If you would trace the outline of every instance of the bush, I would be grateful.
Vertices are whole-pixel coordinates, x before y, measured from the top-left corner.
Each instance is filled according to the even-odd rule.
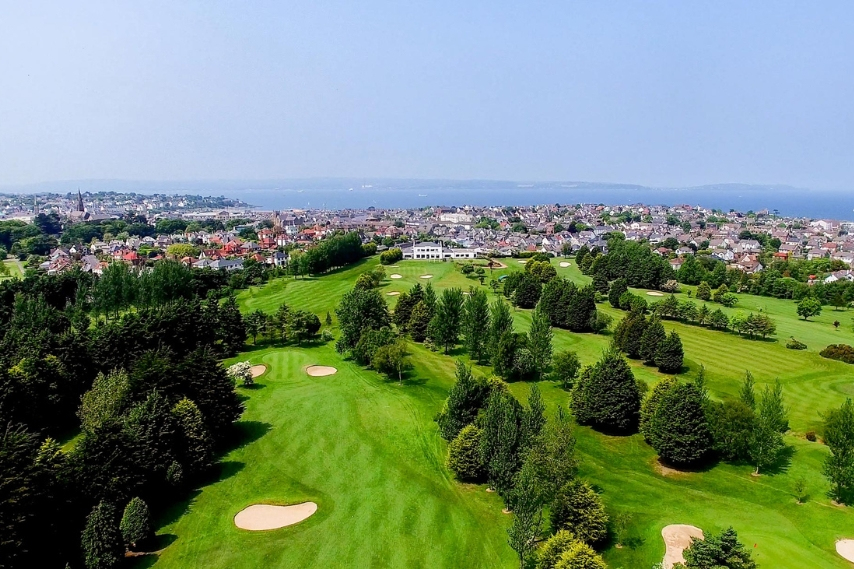
[[[459,481],[477,482],[483,479],[485,472],[481,457],[480,449],[482,430],[471,424],[463,428],[449,446],[449,451],[447,459],[447,465]]]
[[[384,265],[388,265],[393,264],[403,259],[403,254],[401,248],[392,248],[384,251],[380,254],[380,263]]]
[[[537,557],[538,559],[537,569],[554,569],[559,561],[562,554],[572,546],[575,542],[575,537],[569,530],[560,530],[552,536],[539,548]]]
[[[602,558],[590,547],[586,544],[581,542],[575,542],[562,554],[560,559],[554,569],[607,569],[607,566]]]
[[[851,364],[854,364],[854,347],[843,344],[834,344],[828,346],[820,352],[821,356],[826,358],[840,361]]]
[[[803,350],[807,349],[807,345],[799,341],[793,337],[786,343],[786,348],[796,350]]]
[[[83,552],[85,566],[89,569],[112,569],[119,566],[124,557],[124,549],[117,521],[117,515],[114,507],[110,503],[100,502],[92,511],[87,518],[85,528],[82,535],[81,547]]]
[[[815,431],[807,431],[805,434],[805,438],[809,441],[814,443],[817,439],[817,437]]]
[[[254,383],[251,372],[251,364],[248,360],[247,361],[239,362],[229,367],[227,371],[228,376],[236,383],[240,382],[245,387],[252,386]]]
[[[134,497],[126,506],[119,526],[125,543],[131,547],[135,547],[149,539],[153,534],[151,526],[149,509],[145,502],[138,497]]]
[[[608,518],[600,497],[583,481],[576,479],[567,483],[559,492],[551,508],[551,522],[553,530],[568,529],[573,532],[576,538],[588,544],[594,544],[602,541],[607,535]]]

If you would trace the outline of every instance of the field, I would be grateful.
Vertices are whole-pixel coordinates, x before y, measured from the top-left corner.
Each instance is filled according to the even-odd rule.
[[[341,358],[330,344],[306,348],[258,348],[235,359],[267,364],[268,370],[255,389],[245,390],[247,409],[239,425],[246,435],[244,445],[225,456],[222,475],[164,518],[159,531],[170,545],[157,557],[142,558],[143,566],[170,567],[514,567],[516,563],[505,532],[511,517],[501,513],[501,500],[481,487],[456,483],[444,467],[446,447],[432,421],[453,381],[454,358],[412,346],[415,369],[404,383],[390,382]],[[660,561],[665,550],[659,532],[668,523],[688,523],[713,532],[732,524],[763,568],[850,568],[834,551],[835,539],[854,536],[852,512],[833,505],[826,496],[827,484],[819,470],[827,449],[804,439],[802,433],[819,427],[822,411],[854,394],[854,367],[821,358],[817,352],[829,343],[854,343],[849,314],[828,309],[810,323],[798,320],[791,302],[742,295],[739,306],[727,312],[762,308],[777,322],[779,342],[748,340],[729,334],[667,321],[665,328],[678,330],[685,346],[690,378],[703,363],[712,397],[734,395],[746,369],[750,369],[760,385],[781,378],[793,432],[786,438],[793,451],[791,460],[772,473],[752,478],[750,466],[720,464],[703,472],[663,474],[657,466],[654,451],[638,437],[608,437],[581,427],[576,429],[582,476],[597,486],[610,513],[630,513],[629,546],[604,550],[610,568],[647,568]],[[373,259],[319,278],[283,279],[240,293],[242,309],[274,311],[281,302],[318,313],[322,321],[361,272],[377,264]],[[235,529],[231,519],[240,509],[257,502],[288,504],[308,500],[319,503],[318,514],[297,526],[271,532],[251,533]],[[384,280],[383,293],[406,290],[428,273],[435,288],[480,286],[456,271],[451,263],[402,261],[397,268],[385,269],[404,278]],[[555,350],[575,349],[585,364],[596,360],[610,337],[555,331]],[[567,402],[567,393],[548,381],[539,384],[551,411]],[[339,369],[337,375],[310,379],[302,369],[311,364],[331,365]],[[800,506],[793,497],[794,480],[804,477],[811,498]],[[652,385],[662,377],[654,370],[632,362],[636,375]],[[793,335],[809,346],[805,352],[784,349],[785,339]],[[588,280],[573,267],[557,269],[559,273],[580,283]],[[525,330],[531,321],[528,311],[515,311],[517,329]],[[523,400],[530,385],[517,382],[510,389]],[[493,277],[522,267],[510,259],[509,268],[494,271]],[[605,303],[599,308],[617,318],[622,314]],[[831,324],[835,318],[844,323],[837,332]],[[385,296],[392,308],[396,297]]]
[[[7,270],[7,274],[0,276],[0,278],[23,278],[23,271],[21,263],[16,259],[10,259],[2,261],[6,267]]]

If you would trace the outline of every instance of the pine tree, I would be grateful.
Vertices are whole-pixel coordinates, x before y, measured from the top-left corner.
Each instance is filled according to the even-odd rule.
[[[414,306],[407,327],[406,327],[413,341],[418,342],[423,342],[426,340],[429,323],[431,319],[430,312],[424,301],[421,301]]]
[[[665,339],[666,335],[663,325],[658,317],[654,316],[650,320],[641,337],[639,354],[645,363],[651,364],[655,362],[655,358],[658,350],[659,344]]]
[[[712,534],[703,539],[692,538],[692,544],[684,551],[685,565],[686,569],[725,568],[730,569],[756,569],[757,565],[751,556],[751,551],[747,549],[737,540],[737,532],[731,527],[721,532],[719,536]]]
[[[562,554],[554,569],[607,569],[607,566],[602,558],[588,545],[582,542],[576,541],[567,548]]]
[[[442,436],[447,440],[453,440],[464,427],[472,423],[480,410],[484,407],[489,396],[490,388],[488,383],[473,376],[470,368],[461,361],[456,362],[456,381],[449,391],[443,409],[436,418]]]
[[[549,317],[538,305],[532,314],[532,322],[528,337],[528,347],[533,357],[535,370],[538,376],[542,375],[548,368],[551,364],[552,356],[552,334]]]
[[[621,350],[625,352],[630,358],[640,358],[643,334],[646,330],[648,323],[643,313],[632,311],[621,321],[615,333],[615,338]]]
[[[503,497],[507,498],[513,487],[513,482],[520,465],[520,449],[522,441],[521,422],[523,410],[517,400],[510,394],[502,390],[491,390],[482,422],[481,455],[486,468],[489,482]]]
[[[628,284],[626,279],[621,277],[615,280],[611,285],[608,295],[608,300],[612,307],[616,308],[620,308],[619,298],[628,291]]]
[[[600,497],[592,490],[588,484],[578,479],[573,479],[562,487],[551,506],[550,518],[552,530],[557,531],[563,529],[571,530],[577,539],[591,545],[601,542],[607,535],[608,527],[608,517]]]
[[[655,356],[655,363],[658,367],[660,372],[665,373],[679,373],[682,369],[684,354],[680,337],[674,330],[669,335],[660,341]]]
[[[519,557],[520,569],[524,569],[526,560],[534,550],[536,540],[539,536],[542,523],[542,497],[535,473],[527,461],[522,467],[516,478],[511,495],[510,504],[514,517],[511,527],[507,529],[509,544]]]
[[[489,327],[489,318],[490,314],[486,292],[479,289],[472,288],[463,308],[463,327],[464,341],[468,352],[471,358],[476,361],[483,361],[487,354],[487,343]]]
[[[824,473],[832,485],[831,493],[835,500],[841,503],[850,503],[854,497],[854,404],[850,398],[838,409],[831,410],[826,414],[824,428],[824,440],[831,453],[825,460]]]
[[[664,399],[666,394],[678,384],[678,380],[673,377],[665,377],[655,386],[649,396],[644,400],[641,411],[640,418],[639,429],[647,443],[654,448],[657,446],[656,431],[653,427],[653,418],[658,408],[660,402]]]
[[[202,415],[195,403],[189,399],[183,397],[172,409],[172,413],[177,419],[181,433],[184,447],[184,462],[192,475],[197,475],[206,471],[211,465],[213,461],[213,444],[209,433],[204,424]]]
[[[147,505],[143,500],[138,497],[133,497],[126,506],[119,527],[124,541],[129,547],[134,548],[143,543],[153,536],[149,510]]]
[[[523,445],[526,449],[530,447],[536,437],[540,435],[543,427],[546,422],[545,415],[545,406],[539,389],[537,384],[532,384],[528,397],[528,408],[525,412],[523,419]]]
[[[657,402],[648,428],[652,434],[653,447],[665,463],[686,467],[697,465],[707,457],[713,443],[705,414],[703,397],[696,385],[691,383],[677,384],[667,390]]]
[[[498,298],[490,307],[490,312],[488,342],[488,351],[489,355],[494,356],[498,349],[499,343],[506,332],[513,332],[513,320],[509,308],[505,302]]]
[[[124,557],[124,549],[115,507],[110,503],[101,501],[92,511],[87,518],[85,527],[82,536],[81,545],[87,569],[112,569],[119,566]]]
[[[625,433],[636,431],[638,425],[641,402],[641,396],[637,383],[629,365],[616,348],[612,346],[604,352],[603,357],[593,366],[586,369],[572,391],[571,406],[577,421],[583,424],[589,424],[604,430]]]
[[[463,305],[463,298],[462,291],[457,288],[443,290],[441,299],[436,305],[433,317],[428,328],[428,333],[434,343],[444,348],[445,355],[457,343],[461,329]]]
[[[538,550],[537,561],[537,569],[554,569],[559,561],[562,554],[576,543],[574,535],[569,531],[564,529],[558,531],[547,540]]]
[[[482,431],[472,423],[462,429],[449,445],[447,464],[448,468],[453,472],[458,480],[469,482],[480,482],[485,474],[480,451]]]

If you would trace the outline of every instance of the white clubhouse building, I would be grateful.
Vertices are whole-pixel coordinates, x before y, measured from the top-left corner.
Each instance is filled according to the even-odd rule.
[[[455,259],[472,259],[476,258],[479,249],[468,249],[450,248],[434,242],[416,242],[412,246],[402,248],[403,256],[404,259],[426,260],[432,259],[436,260]]]

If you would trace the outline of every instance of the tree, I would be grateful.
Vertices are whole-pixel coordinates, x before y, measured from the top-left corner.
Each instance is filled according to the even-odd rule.
[[[457,342],[460,334],[464,298],[461,290],[456,287],[442,291],[441,300],[437,303],[435,312],[428,328],[428,334],[436,344],[443,347],[446,355]]]
[[[607,535],[608,518],[600,497],[592,490],[588,484],[578,479],[573,479],[565,484],[559,491],[551,507],[551,522],[552,530],[568,529],[575,535],[576,539],[591,545],[601,542]]]
[[[709,402],[707,409],[707,414],[710,430],[714,444],[714,450],[724,459],[730,461],[745,460],[749,459],[750,440],[755,426],[755,417],[753,409],[740,400],[727,400],[721,403]]]
[[[615,280],[611,285],[608,294],[608,300],[612,307],[616,308],[620,308],[619,300],[622,295],[628,291],[627,279],[621,277]]]
[[[341,335],[336,344],[336,349],[341,353],[351,350],[355,347],[364,331],[369,330],[375,330],[392,325],[386,302],[378,291],[354,288],[343,296],[336,309]]]
[[[200,250],[194,245],[186,243],[175,243],[167,247],[166,252],[167,256],[176,259],[182,259],[186,257],[194,258],[199,256]]]
[[[749,408],[752,410],[756,410],[756,403],[754,387],[754,380],[750,371],[748,369],[739,392],[739,400]]]
[[[666,338],[666,333],[662,324],[658,317],[652,317],[644,331],[640,339],[640,348],[639,352],[641,357],[645,363],[654,363],[657,354],[659,346]]]
[[[441,435],[447,440],[453,440],[464,427],[472,423],[480,410],[485,407],[490,391],[490,386],[485,380],[473,377],[471,369],[462,362],[458,360],[456,364],[456,381],[449,391],[443,408],[436,419]]]
[[[405,371],[409,369],[411,365],[408,360],[409,353],[407,351],[405,341],[400,338],[392,343],[379,347],[374,353],[371,359],[371,367],[377,371],[391,377],[397,377],[400,383]]]
[[[153,536],[149,510],[147,505],[140,497],[133,497],[126,506],[119,527],[125,544],[131,548],[135,548],[146,541]]]
[[[118,567],[124,556],[124,549],[115,508],[112,504],[101,501],[92,511],[87,518],[85,528],[82,535],[81,545],[87,569],[111,569]]]
[[[537,569],[554,569],[559,561],[562,554],[574,544],[576,543],[575,536],[569,531],[564,529],[558,531],[553,535],[539,548],[537,556],[538,560]]]
[[[477,482],[482,480],[485,473],[480,451],[482,431],[472,423],[464,427],[450,443],[447,460],[447,466],[459,480],[467,482]]]
[[[502,337],[508,332],[512,333],[513,329],[513,320],[508,305],[500,299],[492,303],[490,310],[488,344],[488,353],[494,357],[498,349]]]
[[[81,406],[78,412],[83,429],[92,432],[98,427],[110,420],[118,418],[121,413],[128,404],[131,392],[129,375],[123,370],[115,370],[106,375],[102,373],[97,376],[90,390],[83,395]]]
[[[690,467],[702,462],[709,454],[713,443],[705,414],[703,394],[694,383],[675,383],[658,398],[647,428],[650,434],[651,444],[665,463],[681,467]]]
[[[534,550],[535,542],[539,535],[542,523],[542,497],[536,475],[530,464],[526,461],[518,474],[512,492],[511,502],[514,518],[511,527],[507,529],[509,544],[519,557],[520,569],[524,569],[526,560]]]
[[[505,390],[496,389],[491,391],[482,420],[483,435],[481,441],[481,456],[486,467],[489,483],[506,499],[513,487],[513,483],[520,466],[520,449],[523,439],[521,423],[524,412],[517,400]]]
[[[548,420],[542,428],[539,434],[529,443],[526,458],[526,463],[535,473],[544,502],[550,502],[554,500],[560,488],[575,476],[577,469],[578,461],[575,455],[575,438],[572,431],[572,423],[569,415],[562,407],[558,407],[557,413]]]
[[[463,308],[462,325],[465,345],[471,358],[476,361],[483,361],[487,355],[487,345],[489,326],[489,309],[486,291],[471,288]]]
[[[648,322],[642,312],[638,312],[632,311],[619,323],[615,331],[615,340],[619,348],[623,351],[631,358],[641,358],[642,339],[648,325]]]
[[[554,569],[607,569],[607,566],[602,558],[588,545],[582,542],[575,542],[566,550],[562,554],[559,560]]]
[[[638,425],[641,401],[641,395],[636,381],[629,365],[613,345],[604,352],[603,356],[596,364],[585,369],[572,391],[571,406],[574,416],[579,423],[586,424],[608,431],[627,433],[635,431]]]
[[[301,310],[295,310],[290,312],[287,322],[287,332],[289,337],[297,340],[297,344],[301,346],[303,341],[313,339],[321,328],[321,323],[318,317],[313,313]]]
[[[797,314],[804,318],[805,322],[810,317],[821,315],[822,308],[821,303],[818,299],[811,297],[805,297],[797,304]]]
[[[247,334],[252,337],[254,345],[259,334],[262,334],[266,326],[267,318],[266,314],[259,309],[254,311],[247,315],[244,319]]]
[[[782,389],[778,379],[774,387],[766,386],[758,406],[754,428],[750,441],[750,456],[756,466],[755,474],[759,474],[761,468],[775,464],[779,459],[785,445],[783,441],[782,434],[787,428],[786,412],[782,401]]]
[[[672,331],[666,338],[662,339],[657,348],[655,356],[655,363],[662,373],[679,373],[682,367],[684,355],[681,339],[675,331]]]
[[[538,305],[532,315],[532,322],[528,337],[528,348],[532,355],[536,374],[542,375],[551,364],[552,358],[552,334],[549,316]]]
[[[696,292],[696,298],[700,300],[707,301],[711,300],[711,288],[707,282],[703,281],[698,285]]]
[[[246,387],[251,387],[254,383],[251,371],[251,364],[248,360],[247,361],[239,362],[232,365],[227,369],[227,374],[235,383],[239,383]]]
[[[737,539],[737,533],[731,527],[721,532],[720,536],[710,535],[703,539],[693,538],[690,547],[684,551],[685,565],[686,569],[756,569],[757,565],[750,553]]]
[[[854,497],[854,404],[849,397],[840,408],[831,410],[825,415],[824,432],[824,440],[830,450],[830,455],[826,457],[823,470],[825,475],[831,483],[831,494],[835,500],[841,503],[850,503]]]
[[[541,281],[535,276],[526,272],[515,273],[520,275],[519,279],[515,287],[512,298],[514,304],[518,307],[528,309],[532,308],[536,305],[540,298],[542,287]]]
[[[183,436],[181,441],[183,448],[182,454],[183,462],[186,466],[191,476],[195,476],[208,470],[213,462],[213,442],[204,422],[201,412],[193,401],[185,397],[174,405],[171,411],[173,415],[177,420],[180,432]]]
[[[562,351],[554,355],[551,375],[550,379],[558,382],[562,385],[564,389],[570,389],[574,384],[580,370],[581,366],[580,362],[576,353],[572,351]]]
[[[427,338],[427,334],[429,323],[432,317],[429,309],[424,301],[420,301],[413,307],[407,328],[413,341],[418,342],[422,342]]]

